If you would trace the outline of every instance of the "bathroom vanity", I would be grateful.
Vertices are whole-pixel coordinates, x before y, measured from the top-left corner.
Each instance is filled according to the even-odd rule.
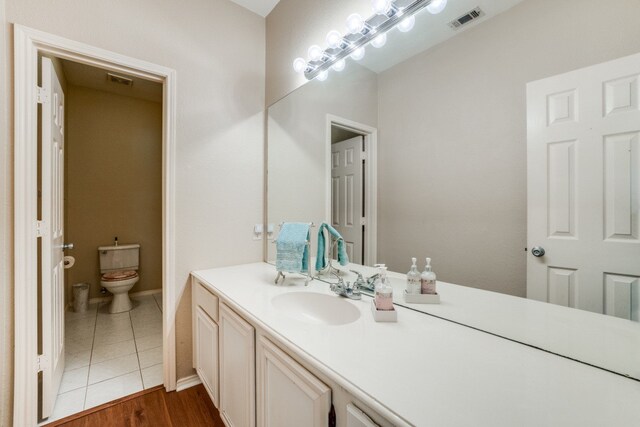
[[[327,283],[315,280],[305,287],[303,278],[289,278],[281,285],[274,285],[275,269],[266,262],[192,272],[194,338],[194,367],[228,426],[330,426],[331,413],[335,413],[337,426],[465,426],[474,425],[507,426],[623,426],[634,425],[640,417],[640,382],[581,363],[407,308],[398,307],[398,323],[375,323],[369,310],[370,300],[366,295],[359,301],[348,300],[332,294]]]

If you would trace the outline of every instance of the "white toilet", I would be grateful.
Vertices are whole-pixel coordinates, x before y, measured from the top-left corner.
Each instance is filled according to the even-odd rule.
[[[129,290],[140,280],[137,271],[139,267],[139,256],[140,244],[128,244],[130,245],[106,246],[102,246],[98,248],[100,261],[101,281],[101,286],[105,288],[113,295],[113,299],[109,307],[109,313],[115,313],[126,312],[131,310],[133,306],[128,294]]]

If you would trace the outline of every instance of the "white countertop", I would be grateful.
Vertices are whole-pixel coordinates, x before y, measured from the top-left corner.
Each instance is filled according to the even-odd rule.
[[[409,304],[404,301],[402,293],[406,286],[406,274],[389,272],[389,277],[394,288],[394,302],[404,306],[466,325],[593,365],[618,373],[640,379],[640,322],[631,321],[601,314],[469,287],[438,281],[437,288],[441,298],[441,303],[436,305]],[[375,268],[352,264],[343,267],[335,262],[333,264],[342,271],[345,280],[353,281],[357,277],[349,270],[356,270],[367,276],[377,273]]]
[[[287,279],[284,286],[274,285],[275,267],[264,262],[231,267],[198,271],[193,273],[223,299],[240,308],[241,313],[259,321],[271,333],[280,337],[304,357],[315,362],[344,379],[352,388],[360,390],[407,422],[417,426],[536,426],[637,426],[640,419],[640,382],[636,381],[447,321],[399,307],[397,323],[375,323],[369,310],[370,298],[365,296],[359,301],[346,300],[362,311],[359,320],[345,325],[332,326],[303,323],[278,312],[271,304],[272,297],[286,292],[299,291],[331,294],[326,283],[315,280],[306,288],[303,279]]]

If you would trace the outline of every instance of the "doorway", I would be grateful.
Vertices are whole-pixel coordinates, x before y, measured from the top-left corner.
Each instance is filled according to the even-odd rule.
[[[54,95],[49,100],[39,86],[39,58],[51,57],[95,68],[125,77],[153,82],[161,87],[160,128],[160,201],[155,213],[162,216],[160,223],[161,256],[157,262],[161,265],[160,286],[162,297],[160,305],[154,294],[140,295],[149,301],[137,301],[137,307],[150,307],[159,311],[160,326],[155,325],[154,343],[160,342],[159,351],[162,362],[153,382],[161,382],[167,391],[175,390],[175,330],[173,326],[175,301],[174,273],[175,269],[174,241],[175,121],[175,71],[167,68],[96,48],[18,25],[14,25],[15,51],[15,279],[15,336],[24,338],[16,340],[14,378],[14,422],[18,425],[36,425],[38,421],[45,373],[50,374],[48,397],[51,411],[55,404],[55,384],[65,383],[58,364],[75,363],[70,357],[67,361],[62,350],[64,346],[64,329],[60,310],[47,321],[39,318],[42,306],[66,308],[67,298],[60,295],[60,286],[56,287],[57,299],[45,294],[39,302],[39,277],[56,277],[59,285],[65,274],[49,275],[53,270],[43,271],[38,257],[44,242],[43,236],[47,235],[48,252],[42,252],[43,258],[55,259],[65,247],[54,239],[48,228],[56,220],[40,211],[38,199],[39,182],[54,182],[50,179],[39,180],[41,166],[38,145],[40,131],[38,112],[45,101],[57,106],[51,116],[58,126],[64,126],[64,106],[59,103],[62,94]],[[62,162],[58,162],[58,168],[49,175],[60,177],[49,194],[60,201],[65,174],[60,172]],[[40,338],[54,331],[49,340],[52,350],[47,354]],[[93,296],[97,328],[101,297]],[[131,312],[126,312],[135,347],[135,329]],[[123,325],[125,319],[111,318],[107,323]],[[59,350],[55,365],[51,355]],[[144,375],[138,361],[139,376]],[[135,358],[139,360],[140,356],[136,349]],[[92,344],[97,338],[94,330]],[[94,251],[97,260],[98,247]],[[93,346],[89,357],[93,358]],[[153,361],[159,360],[155,353]]]
[[[377,260],[377,130],[369,126],[336,116],[328,115],[327,120],[327,205],[328,211],[326,215],[335,229],[343,236],[350,261],[357,264],[373,266]]]
[[[162,366],[162,84],[52,56],[41,56],[41,118],[39,195],[41,220],[52,227],[44,227],[41,238],[40,352],[46,359],[42,370],[40,418],[49,422],[163,383]]]

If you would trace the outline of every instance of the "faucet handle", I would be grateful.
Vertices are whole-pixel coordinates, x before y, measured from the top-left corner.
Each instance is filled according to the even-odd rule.
[[[355,270],[351,270],[349,271],[357,275],[356,283],[364,283],[365,281],[363,277],[362,273],[359,272]]]

